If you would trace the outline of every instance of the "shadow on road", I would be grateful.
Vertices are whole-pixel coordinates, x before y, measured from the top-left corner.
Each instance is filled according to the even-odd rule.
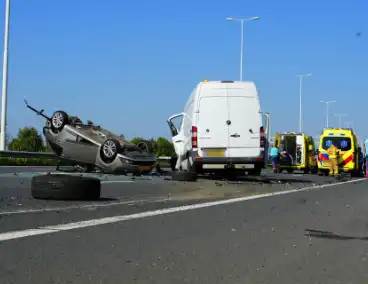
[[[102,201],[100,202],[105,201],[105,202],[108,201],[115,201],[119,200],[116,198],[112,198],[100,197],[101,198],[96,201]]]
[[[222,181],[226,180],[230,182],[231,183],[245,183],[254,182],[258,183],[275,184],[297,183],[313,183],[313,181],[304,179],[291,178],[273,177],[268,177],[262,176],[258,177],[250,176],[241,176],[229,178],[213,175],[201,175],[201,178],[209,180]]]
[[[305,236],[312,237],[328,239],[337,240],[362,240],[367,241],[368,239],[368,237],[360,237],[348,236],[340,235],[327,231],[316,230],[310,229],[305,229]]]

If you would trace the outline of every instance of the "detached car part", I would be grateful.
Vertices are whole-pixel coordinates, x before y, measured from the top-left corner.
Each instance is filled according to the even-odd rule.
[[[90,177],[77,176],[62,174],[47,174],[45,175],[34,176],[31,181],[31,193],[32,197],[36,199],[57,200],[96,200],[100,199],[101,189],[101,182],[99,179]]]

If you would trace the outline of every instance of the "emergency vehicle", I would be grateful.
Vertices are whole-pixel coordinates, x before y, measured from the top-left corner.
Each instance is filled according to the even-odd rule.
[[[363,172],[362,166],[359,163],[359,146],[357,136],[351,128],[324,128],[320,137],[320,140],[318,152],[318,168],[321,175],[329,175],[329,158],[327,153],[327,149],[333,144],[339,149],[338,155],[338,162],[339,172],[346,172],[351,173],[352,176],[361,176]]]
[[[314,141],[312,137],[304,133],[288,132],[277,132],[275,137],[275,141],[279,147],[279,152],[286,151],[289,155],[290,159],[287,163],[280,154],[280,163],[278,171],[281,172],[285,169],[288,173],[292,173],[295,170],[301,170],[306,174],[310,172],[316,174],[318,171],[317,161],[315,155],[315,146]]]

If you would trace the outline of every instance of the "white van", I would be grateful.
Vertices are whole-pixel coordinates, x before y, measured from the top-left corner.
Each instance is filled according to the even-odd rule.
[[[252,175],[259,175],[267,163],[268,143],[268,133],[269,116],[267,116],[266,125],[262,125],[262,116],[256,85],[252,82],[216,81],[204,81],[199,83],[193,91],[182,113],[171,116],[168,120],[174,146],[178,158],[175,170],[193,173],[206,172],[214,172],[220,170],[240,170]]]

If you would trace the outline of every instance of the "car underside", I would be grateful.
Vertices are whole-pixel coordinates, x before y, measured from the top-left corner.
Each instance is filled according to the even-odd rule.
[[[151,152],[144,140],[137,144],[130,143],[125,139],[90,121],[84,124],[78,116],[69,116],[65,111],[55,111],[51,117],[46,116],[43,112],[43,110],[39,111],[30,106],[26,103],[27,107],[46,119],[46,123],[43,129],[43,133],[47,141],[54,153],[62,159],[71,161],[78,170],[85,172],[91,172],[97,169],[102,172],[109,173],[146,173],[152,171],[157,159]]]

